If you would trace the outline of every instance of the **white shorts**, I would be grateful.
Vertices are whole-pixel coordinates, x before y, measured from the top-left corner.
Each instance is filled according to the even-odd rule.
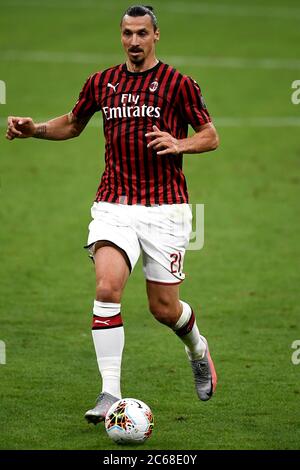
[[[153,206],[129,205],[104,202],[95,202],[91,209],[92,221],[89,225],[89,234],[87,244],[90,254],[94,256],[94,245],[97,241],[104,240],[110,241],[126,252],[130,262],[132,271],[142,251],[144,277],[149,281],[170,284],[175,284],[180,282],[184,279],[183,266],[184,257],[192,228],[192,213],[188,204],[157,205]]]

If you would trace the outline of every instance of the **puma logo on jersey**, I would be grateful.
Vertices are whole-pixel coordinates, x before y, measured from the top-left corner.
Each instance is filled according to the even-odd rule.
[[[94,323],[99,323],[103,324],[107,326],[109,326],[110,319],[109,321],[109,319],[105,321],[101,321],[96,319],[95,321],[94,319]]]
[[[107,86],[108,88],[112,88],[116,94],[116,89],[119,84],[118,82],[116,85],[114,85],[110,83],[108,83]]]

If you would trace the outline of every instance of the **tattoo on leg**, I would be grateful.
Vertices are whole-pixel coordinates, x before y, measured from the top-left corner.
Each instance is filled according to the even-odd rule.
[[[46,134],[47,126],[44,124],[40,125],[36,128],[36,130],[34,136],[36,138],[45,138],[46,136]]]

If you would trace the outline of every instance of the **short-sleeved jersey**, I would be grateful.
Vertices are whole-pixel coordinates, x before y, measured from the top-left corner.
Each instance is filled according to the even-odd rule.
[[[145,137],[145,133],[153,131],[153,125],[179,139],[187,137],[189,124],[196,130],[211,120],[197,83],[189,77],[181,74],[175,69],[159,61],[156,66],[144,72],[129,72],[125,63],[91,75],[87,80],[72,111],[77,118],[88,118],[98,111],[102,111],[105,140],[105,168],[96,195],[96,201],[118,202],[144,205],[188,203],[187,187],[182,168],[182,155],[158,155],[154,149],[146,147],[150,140]]]

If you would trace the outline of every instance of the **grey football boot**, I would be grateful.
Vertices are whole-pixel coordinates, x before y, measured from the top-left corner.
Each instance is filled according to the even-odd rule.
[[[113,404],[114,403],[120,399],[106,392],[101,392],[97,399],[95,407],[89,410],[85,413],[85,419],[90,423],[96,424],[104,420],[109,409]]]
[[[213,362],[211,358],[206,337],[200,336],[206,345],[206,350],[204,355],[202,359],[191,360],[191,365],[194,376],[195,385],[198,396],[200,400],[205,401],[209,400],[212,396],[215,391],[217,382],[217,376]]]

